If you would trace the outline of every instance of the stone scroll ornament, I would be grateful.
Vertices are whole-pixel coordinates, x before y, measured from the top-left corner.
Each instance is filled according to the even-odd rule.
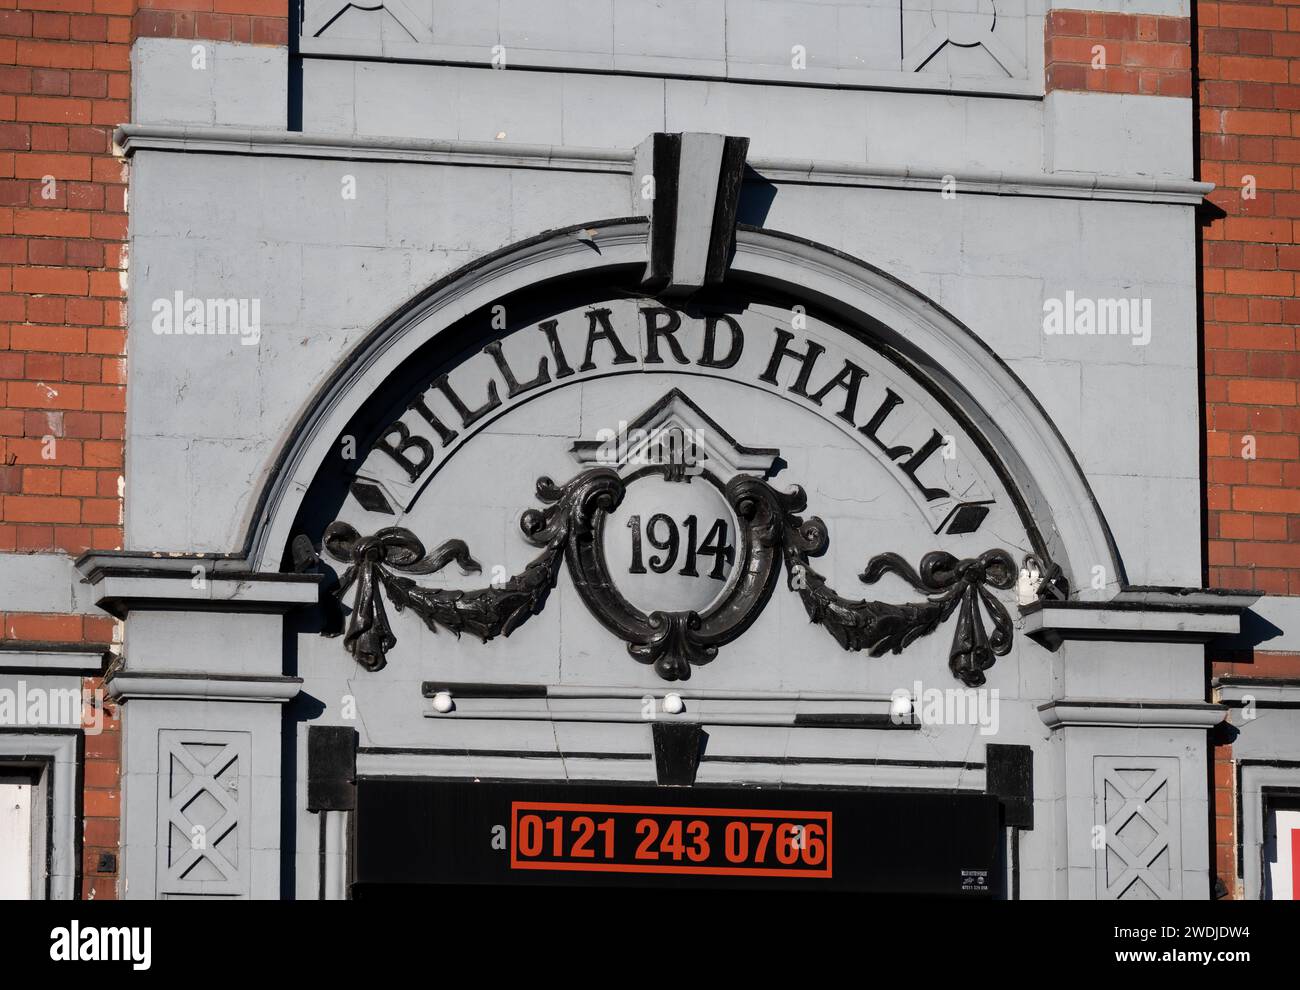
[[[957,612],[948,666],[968,686],[984,684],[986,670],[1012,647],[1012,621],[1006,609],[988,589],[1009,589],[1019,573],[1010,555],[999,548],[966,560],[938,550],[925,554],[916,570],[897,554],[885,553],[871,558],[859,579],[868,585],[893,572],[927,596],[922,602],[904,604],[847,599],[836,593],[808,561],[827,552],[830,534],[819,517],[801,518],[807,499],[801,487],[784,494],[757,476],[738,474],[725,485],[724,496],[739,522],[734,576],[719,597],[702,611],[641,611],[621,596],[607,567],[602,542],[602,521],[621,504],[627,483],[615,470],[599,466],[560,486],[545,476],[537,481],[536,494],[543,507],[526,510],[520,521],[523,537],[541,551],[520,573],[499,584],[476,590],[429,589],[409,577],[435,573],[454,561],[468,574],[481,570],[462,540],[448,540],[429,553],[411,530],[393,526],[362,538],[351,525],[337,520],[324,530],[324,552],[347,565],[334,592],[340,603],[353,595],[342,642],[366,670],[381,670],[396,641],[384,603],[416,613],[431,631],[470,632],[485,642],[509,634],[542,610],[564,563],[584,604],[602,625],[625,642],[630,655],[668,681],[689,679],[692,667],[708,663],[752,625],[772,595],[783,564],[790,589],[799,595],[812,622],[824,627],[844,650],[897,654],[916,639],[932,633]]]

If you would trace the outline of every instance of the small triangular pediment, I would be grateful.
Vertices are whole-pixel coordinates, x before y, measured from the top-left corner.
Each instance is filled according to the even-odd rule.
[[[576,460],[585,466],[609,466],[624,476],[645,467],[689,465],[707,471],[724,483],[738,473],[767,476],[773,472],[780,457],[779,449],[752,447],[741,444],[712,417],[680,389],[673,388],[635,418],[619,424],[618,430],[603,429],[592,438],[575,441],[571,450]]]

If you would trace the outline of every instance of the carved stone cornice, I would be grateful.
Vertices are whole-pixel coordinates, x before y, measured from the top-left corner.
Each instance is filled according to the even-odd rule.
[[[1087,727],[1110,727],[1207,729],[1223,721],[1227,710],[1225,706],[1212,704],[1190,704],[1149,700],[1071,699],[1059,699],[1038,706],[1038,713],[1044,724],[1053,731],[1074,726]]]
[[[634,153],[632,149],[603,149],[548,145],[293,132],[245,128],[131,123],[117,128],[113,141],[126,158],[143,151],[311,158],[316,159],[510,167],[634,175]],[[936,194],[955,182],[964,194],[1198,205],[1214,187],[1212,183],[1139,175],[1076,173],[1017,173],[959,168],[947,170],[888,164],[750,156],[747,165],[769,182],[898,189]]]
[[[1208,591],[1201,589],[1166,589],[1160,596],[1137,589],[1130,589],[1105,602],[1039,601],[1022,607],[1024,633],[1054,651],[1066,640],[1086,640],[1202,643],[1237,634],[1240,630],[1242,613],[1258,598],[1256,594]]]
[[[133,610],[221,611],[228,612],[284,612],[318,602],[320,575],[257,572],[250,570],[245,560],[229,555],[116,551],[90,551],[78,558],[75,565],[90,586],[95,604],[120,619]]]
[[[118,669],[105,678],[105,687],[113,699],[123,702],[137,699],[239,702],[253,702],[287,704],[301,691],[302,679],[297,677],[238,674],[193,673],[180,671],[131,671]]]

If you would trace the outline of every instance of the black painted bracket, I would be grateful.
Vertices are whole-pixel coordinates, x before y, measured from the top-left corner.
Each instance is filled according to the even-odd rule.
[[[693,786],[707,736],[699,724],[678,722],[656,722],[651,725],[657,782],[665,786]]]
[[[662,295],[687,295],[707,285],[717,285],[725,279],[734,245],[739,201],[749,143],[748,138],[713,134],[660,132],[651,135],[637,150],[634,172],[633,205],[637,212],[650,216],[649,261],[642,281],[646,289]]]
[[[345,726],[323,726],[313,725],[308,727],[307,746],[307,766],[308,782],[307,809],[313,812],[354,810],[356,806],[356,765],[357,733],[353,728]]]
[[[1024,745],[986,744],[986,793],[997,796],[1001,801],[1004,811],[1004,825],[1031,831],[1033,829],[1033,760],[1031,747]]]

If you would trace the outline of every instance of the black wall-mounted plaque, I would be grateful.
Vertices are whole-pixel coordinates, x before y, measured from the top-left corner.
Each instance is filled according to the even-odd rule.
[[[998,896],[1002,874],[998,798],[977,793],[731,788],[704,790],[628,785],[469,783],[456,780],[360,780],[356,818],[356,898],[409,894],[419,885],[451,884],[571,885],[861,891],[882,894],[985,898]]]
[[[1033,754],[1030,746],[1022,745],[988,744],[986,748],[987,778],[987,791],[1000,799],[1004,806],[1004,825],[1029,830],[1034,828],[1033,799]]]
[[[311,725],[308,729],[308,786],[307,809],[312,812],[347,810],[355,808],[355,794],[357,733],[351,726],[331,726]]]

